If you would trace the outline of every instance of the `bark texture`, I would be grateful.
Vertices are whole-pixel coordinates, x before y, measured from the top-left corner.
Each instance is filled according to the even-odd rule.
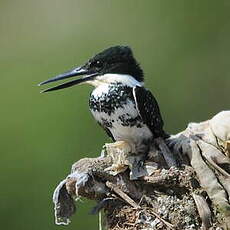
[[[55,206],[55,216],[57,224],[69,224],[69,217],[75,213],[75,200],[82,197],[97,201],[97,205],[93,208],[92,213],[98,213],[101,209],[104,214],[103,223],[106,229],[110,230],[131,229],[179,229],[230,229],[230,111],[223,111],[207,121],[189,124],[186,130],[165,140],[158,139],[152,143],[147,158],[143,162],[144,156],[130,154],[129,149],[125,143],[117,143],[105,146],[104,156],[96,158],[84,158],[73,164],[71,172],[57,187],[54,193],[53,199]]]

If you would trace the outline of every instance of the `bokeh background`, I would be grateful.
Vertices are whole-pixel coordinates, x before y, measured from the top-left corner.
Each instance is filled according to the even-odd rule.
[[[47,94],[39,94],[40,88],[35,85],[40,82],[82,63],[94,54],[110,46],[120,44],[130,45],[144,70],[146,79],[146,86],[151,89],[158,100],[165,122],[165,129],[172,134],[185,128],[188,122],[205,120],[222,110],[230,109],[230,0],[195,0],[191,1],[165,0],[97,0],[0,0],[0,98],[1,104],[0,119],[0,177],[1,181],[0,198],[0,211],[1,229],[33,230],[72,229],[98,229],[97,217],[88,214],[94,203],[87,201],[78,202],[78,212],[72,219],[72,223],[68,227],[54,226],[52,193],[58,182],[68,174],[72,163],[83,157],[89,156],[94,157],[99,155],[102,145],[110,140],[93,119],[88,109],[88,97],[92,87],[85,85]]]

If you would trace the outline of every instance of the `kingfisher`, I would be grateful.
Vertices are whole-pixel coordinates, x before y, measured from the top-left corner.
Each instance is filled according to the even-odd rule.
[[[44,90],[41,92],[48,92],[58,90],[85,83],[91,84],[94,88],[90,95],[89,102],[89,107],[94,117],[99,124],[112,139],[115,143],[124,141],[130,145],[133,152],[138,153],[142,153],[148,151],[149,142],[150,143],[159,137],[165,138],[169,136],[163,129],[163,121],[157,101],[151,92],[144,87],[144,74],[139,64],[134,57],[131,48],[127,46],[113,46],[102,51],[91,58],[84,64],[79,67],[75,67],[69,71],[42,82],[38,85],[43,85],[49,83],[62,80],[69,78],[81,76],[81,77]]]

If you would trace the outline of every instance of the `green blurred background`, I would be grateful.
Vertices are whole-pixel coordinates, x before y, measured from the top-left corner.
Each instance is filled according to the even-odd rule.
[[[1,82],[0,86],[1,114],[1,130],[0,134],[1,152],[1,168],[0,211],[1,229],[33,230],[72,229],[97,229],[97,216],[90,216],[88,212],[94,203],[86,201],[78,202],[78,212],[72,219],[72,223],[67,227],[54,226],[52,193],[57,183],[67,175],[73,162],[83,157],[89,156],[93,157],[98,156],[102,146],[108,139],[103,131],[95,122],[88,109],[88,97],[92,87],[85,85],[47,94],[39,94],[40,89],[36,84],[85,61],[94,54],[110,46],[120,44],[130,45],[145,71],[146,84],[158,99],[165,122],[165,127],[168,132],[175,133],[185,128],[188,122],[205,120],[222,110],[229,109],[230,69],[230,0],[195,0],[191,1],[153,0],[55,0],[0,0],[0,60]]]

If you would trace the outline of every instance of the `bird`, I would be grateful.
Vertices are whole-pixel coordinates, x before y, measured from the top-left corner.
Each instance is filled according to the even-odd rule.
[[[41,91],[42,92],[49,92],[58,90],[81,84],[88,83],[94,87],[89,98],[89,107],[92,114],[95,119],[113,141],[115,143],[124,142],[128,143],[131,147],[132,152],[141,153],[148,151],[150,143],[159,137],[167,139],[168,135],[163,128],[164,124],[157,101],[151,92],[144,85],[144,74],[142,69],[134,57],[132,50],[129,46],[117,45],[108,48],[100,52],[91,58],[84,64],[71,70],[40,83],[39,86],[73,77],[81,77]]]

